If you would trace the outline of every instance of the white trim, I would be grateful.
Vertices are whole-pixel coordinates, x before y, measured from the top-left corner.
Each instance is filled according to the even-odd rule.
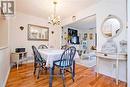
[[[0,46],[0,50],[2,50],[8,48],[8,46],[2,46],[1,48]]]
[[[127,46],[128,50],[128,56],[127,69],[127,87],[130,87],[130,39],[128,38],[127,38],[128,42],[128,48]],[[127,0],[127,9],[128,21],[128,25],[130,25],[130,0]],[[128,31],[127,37],[128,37],[130,37],[130,26],[128,26],[128,30],[127,33]]]
[[[6,82],[7,82],[10,71],[10,66],[7,73],[7,74],[5,78],[5,80],[2,87],[6,87]]]
[[[5,64],[4,62],[5,62],[5,60],[0,60],[1,63],[2,63],[2,66],[3,68],[7,68],[4,71],[1,71],[0,73],[3,73],[4,76],[2,78],[0,78],[0,80],[2,80],[2,82],[0,82],[0,87],[5,87],[6,86],[6,83],[10,72],[10,62],[9,62],[9,65],[7,65],[7,67],[4,67]],[[6,55],[6,53],[4,53],[5,50],[7,50],[7,53],[9,51],[8,47],[2,47],[2,49],[0,51],[2,51],[2,55]],[[9,55],[7,59],[10,59]],[[4,54],[3,53],[4,53]],[[2,56],[3,57],[3,56]],[[5,56],[4,56],[5,57]],[[2,58],[3,59],[3,58]],[[3,63],[2,62],[3,62]],[[4,65],[3,65],[4,64]],[[2,70],[3,70],[3,69]]]

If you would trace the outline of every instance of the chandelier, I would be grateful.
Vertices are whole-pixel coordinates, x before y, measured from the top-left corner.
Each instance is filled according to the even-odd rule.
[[[54,11],[53,15],[52,15],[47,19],[49,19],[48,23],[54,25],[60,25],[61,22],[60,17],[61,16],[57,16],[56,13],[56,8],[57,2],[55,0],[53,3],[54,7]]]

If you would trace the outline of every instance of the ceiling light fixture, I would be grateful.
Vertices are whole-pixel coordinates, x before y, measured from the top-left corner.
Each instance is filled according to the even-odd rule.
[[[60,25],[61,22],[60,17],[61,16],[57,16],[56,13],[56,8],[57,2],[55,0],[53,3],[54,7],[54,11],[53,15],[52,15],[47,19],[49,19],[48,23],[54,25]]]

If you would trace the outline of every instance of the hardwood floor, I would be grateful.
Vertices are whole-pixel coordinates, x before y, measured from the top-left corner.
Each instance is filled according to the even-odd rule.
[[[99,77],[96,77],[96,73],[91,69],[89,69],[83,66],[77,65],[76,66],[76,73],[75,82],[73,82],[71,78],[71,74],[70,74],[67,72],[65,76],[66,76],[66,87],[126,87],[126,83],[120,81],[119,85],[118,86],[115,84],[115,80],[111,78],[100,74]],[[27,65],[22,65],[21,68],[20,66],[18,71],[16,68],[11,69],[11,71],[7,82],[6,87],[49,87],[49,70],[47,74],[45,74],[44,70],[41,74],[39,79],[36,79],[36,77],[37,76],[33,75],[33,64],[25,64]],[[53,87],[63,87],[62,80],[60,77],[61,76],[54,76],[53,83]],[[55,74],[55,75],[57,74],[59,70],[56,69]]]

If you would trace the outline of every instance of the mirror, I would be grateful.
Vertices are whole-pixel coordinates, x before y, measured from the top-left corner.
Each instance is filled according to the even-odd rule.
[[[120,32],[122,28],[122,25],[120,19],[115,16],[111,15],[109,15],[104,21],[102,24],[102,27],[101,25],[102,28],[101,27],[102,31],[103,35],[108,38],[112,38],[118,35]]]

